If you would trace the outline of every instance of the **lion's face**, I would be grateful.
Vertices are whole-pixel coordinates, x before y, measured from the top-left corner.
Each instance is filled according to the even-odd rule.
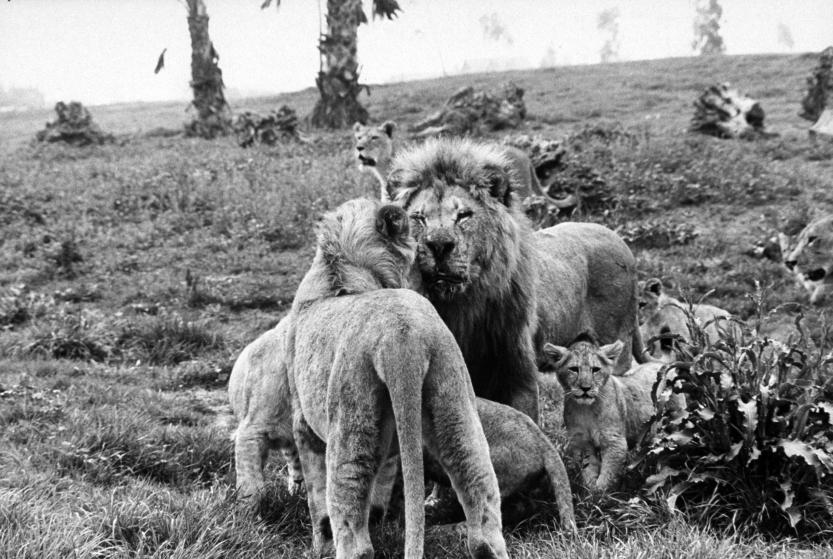
[[[393,150],[393,143],[392,138],[395,127],[393,122],[388,121],[377,127],[366,126],[359,123],[354,124],[355,155],[359,169],[386,167],[391,161]]]
[[[509,246],[517,242],[519,227],[509,213],[512,196],[510,164],[500,147],[464,141],[441,140],[429,143],[397,158],[387,181],[391,197],[406,210],[410,219],[412,233],[418,244],[417,263],[427,295],[436,301],[449,301],[470,291],[472,286],[493,280],[486,275],[500,268],[510,269],[512,265]]]
[[[659,279],[654,278],[638,283],[638,321],[640,325],[645,324],[652,317],[658,313],[660,304],[660,297],[662,293],[662,285]]]
[[[820,288],[824,283],[833,283],[833,216],[828,216],[811,222],[799,235],[796,245],[783,262],[791,270],[809,291],[813,292],[810,302],[817,303],[821,297]]]
[[[589,405],[595,402],[601,389],[608,380],[623,348],[621,340],[601,347],[587,341],[579,341],[574,343],[568,348],[548,343],[544,346],[543,352],[552,365],[565,392],[565,398],[581,405]]]

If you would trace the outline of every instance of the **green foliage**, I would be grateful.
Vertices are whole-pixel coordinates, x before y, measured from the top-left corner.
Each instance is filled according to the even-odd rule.
[[[644,443],[643,456],[635,466],[648,495],[663,495],[672,510],[679,509],[714,526],[723,526],[751,532],[758,530],[774,535],[797,534],[814,537],[829,536],[833,515],[833,407],[830,380],[832,356],[824,356],[802,336],[786,344],[760,335],[746,341],[719,325],[720,339],[711,343],[693,316],[688,316],[693,343],[680,345],[681,359],[661,372],[668,384],[667,393],[684,395],[687,407],[682,411],[667,408],[655,416],[654,433]]]

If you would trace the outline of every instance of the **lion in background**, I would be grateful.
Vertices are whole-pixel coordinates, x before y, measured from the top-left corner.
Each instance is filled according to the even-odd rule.
[[[294,298],[287,341],[290,386],[293,402],[293,431],[303,470],[313,528],[313,549],[322,553],[333,540],[337,558],[369,558],[374,555],[367,528],[370,507],[387,504],[393,479],[389,474],[397,453],[402,463],[405,501],[405,558],[414,559],[423,557],[424,515],[423,448],[444,467],[466,514],[469,553],[476,558],[507,558],[500,513],[500,495],[486,440],[476,413],[474,395],[463,358],[450,332],[427,300],[407,287],[415,254],[415,244],[409,234],[408,217],[399,207],[354,199],[325,216],[318,228],[316,255]]]
[[[417,263],[425,293],[455,336],[465,358],[476,395],[518,408],[537,421],[538,409],[537,360],[545,340],[567,344],[583,331],[594,331],[605,344],[621,339],[625,348],[616,366],[622,371],[629,369],[632,352],[638,361],[645,361],[637,320],[637,285],[635,260],[626,243],[610,229],[590,223],[565,223],[533,233],[517,201],[518,182],[503,146],[479,143],[466,139],[436,139],[398,154],[387,180],[391,198],[408,212],[418,246]]]
[[[799,234],[795,246],[787,254],[784,260],[784,264],[796,277],[799,282],[810,294],[810,301],[814,306],[822,303],[828,295],[833,284],[833,215],[826,215],[811,221]]]
[[[676,335],[685,342],[692,343],[692,321],[701,328],[711,344],[717,343],[721,336],[721,330],[731,334],[735,339],[742,340],[742,331],[729,312],[710,304],[685,304],[664,292],[661,280],[657,278],[652,278],[640,283],[639,296],[639,320],[643,339],[648,345],[648,351],[655,357],[665,362],[673,362],[679,358],[675,342],[669,335]]]

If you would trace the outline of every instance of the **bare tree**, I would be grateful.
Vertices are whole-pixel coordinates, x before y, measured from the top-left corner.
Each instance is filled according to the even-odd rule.
[[[790,30],[788,26],[782,22],[779,22],[777,26],[777,39],[779,44],[785,47],[789,50],[792,50],[794,46],[794,40]]]
[[[357,122],[366,122],[369,112],[358,102],[358,95],[365,86],[359,83],[359,66],[357,52],[357,34],[359,25],[369,21],[363,10],[361,0],[327,0],[326,31],[319,40],[320,66],[316,82],[320,95],[310,118],[311,124],[316,127],[341,128]],[[373,0],[372,7],[373,17],[393,19],[400,8],[396,0]],[[265,8],[272,4],[272,0],[265,0],[260,7]],[[281,0],[275,0],[275,5],[279,6]]]
[[[600,52],[601,62],[604,63],[612,62],[618,59],[619,47],[619,19],[620,13],[618,8],[615,7],[604,10],[597,15],[597,29],[601,31],[607,35],[605,42]]]
[[[693,50],[701,55],[718,55],[725,53],[725,45],[723,39],[720,34],[720,20],[723,12],[718,0],[696,0],[695,8],[696,12],[694,23],[694,39],[692,43]]]
[[[222,75],[218,62],[219,56],[209,36],[208,27],[209,18],[203,0],[186,0],[188,14],[187,18],[192,48],[191,68],[192,76],[190,85],[193,91],[193,105],[197,113],[195,119],[186,126],[186,135],[210,138],[227,134],[231,128],[231,111],[223,93],[224,86]]]

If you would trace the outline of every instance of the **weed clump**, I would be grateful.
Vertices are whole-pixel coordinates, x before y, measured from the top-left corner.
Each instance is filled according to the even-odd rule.
[[[116,343],[126,360],[136,360],[153,365],[175,365],[188,360],[194,359],[207,350],[216,350],[224,348],[224,341],[218,333],[212,331],[204,324],[192,321],[187,321],[181,316],[175,313],[166,314],[155,316],[143,317],[122,327],[121,331],[117,338]]]
[[[644,441],[642,458],[633,466],[648,496],[662,494],[671,510],[680,510],[712,527],[733,528],[742,532],[762,531],[769,535],[830,536],[833,517],[833,388],[829,381],[833,356],[816,351],[804,337],[784,343],[760,336],[746,342],[727,329],[720,331],[720,339],[712,345],[693,319],[690,325],[694,332],[692,345],[680,347],[682,358],[661,371],[672,392],[684,395],[687,405],[684,411],[664,410],[654,417],[655,434]]]

